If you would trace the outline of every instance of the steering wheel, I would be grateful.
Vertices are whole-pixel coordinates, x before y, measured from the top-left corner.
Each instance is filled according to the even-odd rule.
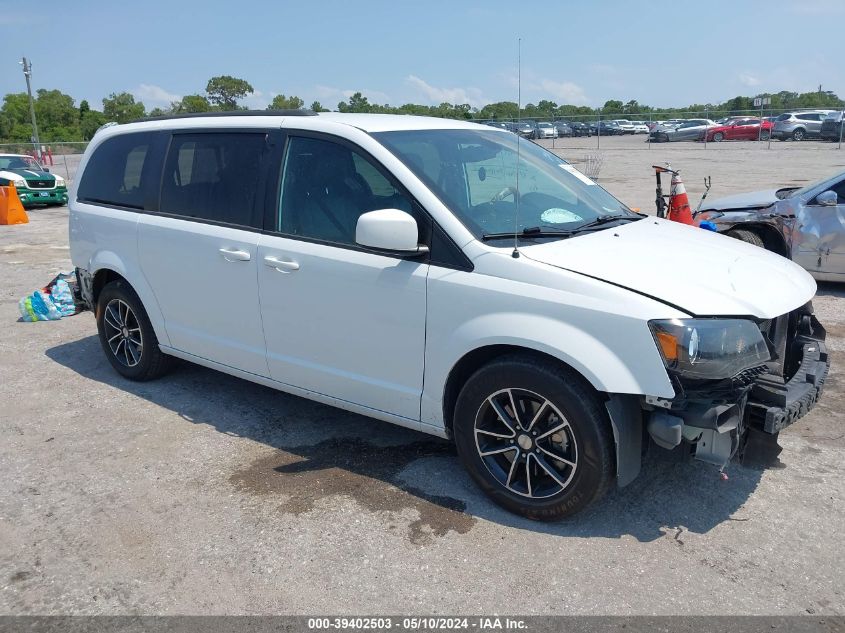
[[[491,198],[491,202],[496,202],[501,201],[511,195],[516,199],[518,195],[518,191],[513,187],[509,187],[511,186],[505,188]]]

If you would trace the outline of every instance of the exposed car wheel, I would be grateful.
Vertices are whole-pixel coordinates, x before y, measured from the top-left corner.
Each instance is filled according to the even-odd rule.
[[[770,136],[770,133],[766,131],[762,131],[759,137],[761,141],[765,141],[769,140]]]
[[[754,231],[742,229],[735,229],[727,232],[727,235],[734,238],[762,248],[765,248],[764,242],[761,236]]]
[[[108,283],[102,290],[98,298],[96,318],[101,345],[112,367],[121,375],[134,381],[148,381],[159,377],[170,369],[174,361],[173,357],[161,353],[156,335],[140,300],[134,290],[125,281],[119,280]]]
[[[804,139],[806,134],[804,129],[799,128],[795,130],[794,130],[792,134],[792,139],[796,141],[800,141]]]
[[[473,479],[490,498],[509,511],[537,520],[553,520],[576,513],[604,494],[615,478],[614,448],[612,430],[606,413],[596,393],[580,377],[549,362],[520,356],[510,356],[490,363],[473,374],[461,390],[456,405],[453,429],[459,456]]]
[[[713,135],[712,140],[716,142],[720,142],[725,139],[724,138],[724,134],[720,132],[718,132]]]

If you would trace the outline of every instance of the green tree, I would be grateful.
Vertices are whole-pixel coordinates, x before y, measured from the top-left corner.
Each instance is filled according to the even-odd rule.
[[[602,114],[618,114],[623,112],[623,102],[618,100],[608,100],[604,105],[601,110]]]
[[[320,102],[315,100],[311,105],[310,108],[313,112],[322,112],[327,111],[321,104]]]
[[[58,90],[39,89],[34,104],[39,130],[39,135],[42,141],[77,140],[80,136],[79,124],[80,118],[79,112],[74,103],[74,99]]]
[[[86,111],[87,112],[90,111],[90,106],[88,102],[88,101],[83,99],[80,103],[79,108],[79,112],[80,116],[84,115]]]
[[[29,113],[29,102],[27,93],[12,93],[5,95],[2,108],[0,108],[0,139],[6,142],[27,142],[31,140],[32,134],[32,128]]]
[[[342,112],[359,113],[373,112],[373,106],[368,101],[367,97],[363,96],[361,92],[356,92],[349,98],[348,102],[342,102],[338,103],[338,111]]]
[[[212,106],[208,98],[202,95],[186,95],[178,102],[175,105],[174,111],[177,111],[181,113],[201,113],[211,111]]]
[[[80,125],[81,137],[82,140],[90,140],[99,128],[107,122],[105,115],[101,112],[93,110],[89,110],[81,115]]]
[[[213,77],[209,80],[206,87],[206,91],[209,101],[223,111],[230,111],[239,109],[237,101],[254,92],[253,87],[245,80],[226,75]]]
[[[275,96],[267,108],[269,110],[295,110],[303,108],[304,102],[300,97],[294,96],[286,97],[283,93]]]
[[[146,112],[144,104],[140,102],[136,102],[132,94],[125,92],[113,93],[108,97],[103,99],[103,113],[108,121],[114,121],[118,123],[126,123],[144,117]]]

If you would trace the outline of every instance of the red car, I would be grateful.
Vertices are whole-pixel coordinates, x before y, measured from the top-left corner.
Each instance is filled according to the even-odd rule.
[[[763,121],[761,130],[761,123],[759,118],[737,118],[726,122],[726,124],[710,128],[706,132],[706,140],[718,142],[724,140],[764,140],[768,140],[774,123],[767,121]]]

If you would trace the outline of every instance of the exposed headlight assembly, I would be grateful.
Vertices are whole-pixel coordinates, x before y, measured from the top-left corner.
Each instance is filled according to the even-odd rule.
[[[55,183],[57,187],[62,187],[66,185],[65,181],[62,177],[58,176],[55,176]]]
[[[21,179],[14,179],[13,183],[16,189],[26,188],[27,184],[25,180]]]
[[[744,370],[761,365],[771,358],[770,352],[758,326],[752,320],[742,319],[674,319],[648,322],[667,370],[683,377],[698,379],[723,379],[732,377]]]

